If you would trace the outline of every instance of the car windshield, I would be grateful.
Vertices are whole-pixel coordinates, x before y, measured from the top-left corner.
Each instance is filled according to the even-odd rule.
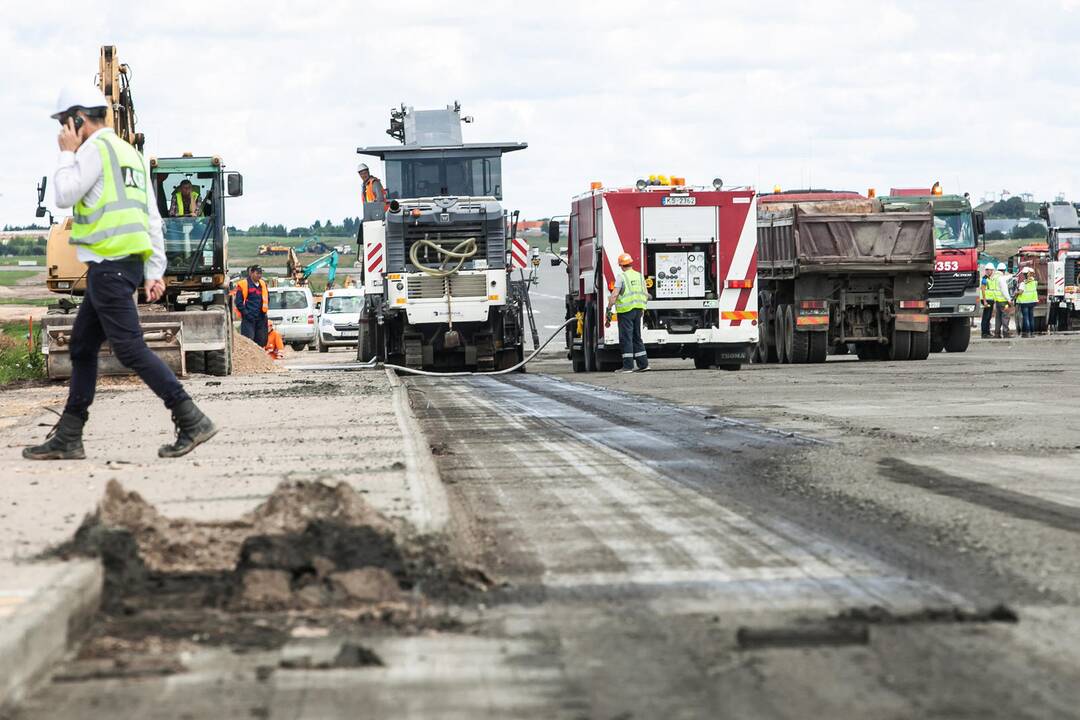
[[[498,154],[485,157],[460,158],[450,157],[395,159],[386,159],[387,189],[388,198],[394,199],[445,196],[493,196],[497,199],[502,199],[501,178],[501,158]]]
[[[213,268],[215,247],[212,223],[203,217],[171,218],[165,217],[163,221],[163,232],[168,271],[184,273],[208,271]]]
[[[360,313],[363,303],[363,297],[359,296],[333,296],[325,299],[323,309],[324,313],[332,314],[336,313],[341,314],[356,314]]]
[[[938,248],[956,249],[977,247],[970,213],[959,213],[961,214],[934,215],[935,245]]]
[[[274,291],[270,292],[268,300],[269,309],[273,310],[292,309],[306,309],[308,305],[307,295],[304,292],[295,290],[287,290],[283,291]]]

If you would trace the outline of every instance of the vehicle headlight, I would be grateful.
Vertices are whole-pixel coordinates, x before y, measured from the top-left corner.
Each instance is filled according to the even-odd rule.
[[[321,323],[322,327],[329,328],[333,326],[333,322],[331,318],[322,318]]]

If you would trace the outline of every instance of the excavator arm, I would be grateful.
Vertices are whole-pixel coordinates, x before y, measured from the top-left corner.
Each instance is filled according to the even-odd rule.
[[[106,123],[113,128],[117,135],[132,145],[141,153],[145,142],[144,134],[135,132],[136,118],[130,85],[131,72],[128,65],[120,63],[117,57],[116,46],[106,45],[101,48],[99,64],[98,85],[108,101]]]

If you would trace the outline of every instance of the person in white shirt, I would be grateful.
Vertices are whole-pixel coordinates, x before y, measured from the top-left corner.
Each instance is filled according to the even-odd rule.
[[[78,88],[62,90],[54,118],[62,123],[58,141],[61,152],[54,181],[57,206],[74,209],[70,242],[77,246],[77,258],[87,264],[87,287],[72,328],[70,351],[72,374],[65,410],[44,443],[23,449],[24,459],[85,459],[81,435],[95,394],[100,346],[108,339],[114,356],[126,367],[134,371],[170,408],[176,429],[176,441],[159,448],[159,457],[179,457],[214,436],[218,428],[198,409],[170,368],[146,346],[134,297],[140,285],[149,301],[157,301],[165,293],[164,273],[166,263],[160,218],[145,158],[105,125],[107,101],[98,89]]]

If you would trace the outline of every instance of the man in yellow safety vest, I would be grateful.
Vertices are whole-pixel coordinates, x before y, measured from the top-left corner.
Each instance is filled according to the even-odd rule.
[[[99,348],[108,339],[113,354],[124,366],[136,372],[172,412],[177,440],[158,449],[160,457],[179,457],[214,436],[218,429],[197,407],[169,367],[146,346],[134,298],[140,286],[151,303],[161,298],[165,291],[163,276],[166,266],[160,216],[149,180],[150,172],[142,155],[105,125],[107,100],[97,88],[75,88],[62,91],[53,118],[61,122],[58,144],[61,152],[54,180],[57,207],[74,207],[70,243],[76,246],[78,259],[87,264],[86,290],[72,327],[70,350],[72,373],[65,410],[44,443],[23,449],[23,458],[42,460],[86,458],[81,437],[96,390]]]
[[[622,368],[616,372],[627,373],[636,371],[647,371],[649,367],[648,359],[641,332],[642,318],[648,299],[644,281],[640,273],[633,269],[633,258],[627,253],[622,253],[618,259],[621,272],[616,278],[614,288],[609,298],[607,308],[610,313],[613,306],[618,316],[618,327],[622,358]]]
[[[200,197],[198,189],[194,187],[190,180],[186,178],[179,183],[173,196],[170,208],[170,215],[173,217],[184,217],[201,215],[201,210]]]

